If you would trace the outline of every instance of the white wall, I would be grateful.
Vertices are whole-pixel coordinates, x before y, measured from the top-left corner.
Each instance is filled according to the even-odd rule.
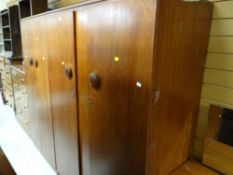
[[[199,117],[196,135],[196,140],[194,148],[194,153],[197,158],[201,159],[203,150],[205,135],[206,135],[208,120],[208,112],[210,104],[213,104],[233,109],[233,0],[209,0],[214,2],[214,10],[209,42],[209,46],[206,65],[205,69],[205,73],[203,81],[202,92],[200,104]]]
[[[6,4],[5,0],[0,0],[0,11],[6,8]]]

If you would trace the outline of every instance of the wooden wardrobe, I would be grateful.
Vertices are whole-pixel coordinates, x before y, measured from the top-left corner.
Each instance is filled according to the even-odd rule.
[[[212,8],[211,3],[204,1],[160,0],[89,0],[67,8],[46,13],[25,19],[21,21],[24,60],[29,94],[30,121],[27,132],[48,161],[60,175],[167,175],[173,172],[190,157],[195,129],[208,41]]]

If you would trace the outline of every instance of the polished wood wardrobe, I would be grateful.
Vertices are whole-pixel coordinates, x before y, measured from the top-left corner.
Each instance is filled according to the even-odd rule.
[[[212,8],[211,2],[202,1],[161,0],[89,0],[70,7],[27,18],[21,21],[21,27],[24,63],[29,101],[30,119],[26,130],[37,147],[59,175],[167,175],[173,172],[190,157],[193,141],[193,136],[196,123],[204,67],[208,43],[208,38]]]

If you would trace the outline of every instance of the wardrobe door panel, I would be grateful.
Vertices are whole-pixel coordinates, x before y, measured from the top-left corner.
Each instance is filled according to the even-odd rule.
[[[146,0],[142,1],[126,0],[117,0],[113,1],[107,1],[84,7],[79,8],[76,20],[78,67],[79,112],[80,126],[80,138],[83,175],[141,175],[145,174],[145,160],[147,132],[147,126],[149,103],[150,99],[149,95],[152,70],[152,65],[156,1]]]
[[[48,74],[49,74],[48,67],[48,57],[47,30],[45,26],[44,28],[44,17],[40,17],[38,18],[34,18],[36,19],[36,23],[34,23],[34,26],[37,25],[37,29],[34,29],[33,34],[34,34],[33,39],[33,43],[34,43],[33,47],[34,59],[34,65],[36,72],[37,79],[36,80],[36,99],[38,111],[39,111],[37,115],[38,115],[40,127],[41,147],[41,151],[44,156],[54,169],[56,168],[55,161],[54,136],[53,138],[53,126],[51,106],[50,95],[49,79]]]
[[[39,122],[37,114],[36,102],[35,100],[36,92],[35,85],[36,79],[35,70],[32,64],[33,49],[33,33],[32,35],[33,20],[29,21],[27,20],[21,22],[22,45],[23,49],[24,65],[25,75],[25,79],[28,96],[29,117],[28,125],[28,129],[29,129],[28,133],[36,147],[40,150],[41,150],[40,138],[39,131]]]
[[[48,64],[46,59],[47,55],[47,49],[45,31],[43,27],[43,18],[33,18],[35,19],[25,20],[22,24],[23,48],[25,60],[25,66],[26,78],[28,90],[30,117],[30,124],[32,139],[34,143],[54,169],[56,168],[55,163],[54,143],[52,118],[50,98],[49,89],[48,68]]]
[[[54,126],[54,134],[56,155],[57,169],[60,175],[79,175],[78,148],[78,128],[77,109],[76,86],[76,75],[75,52],[74,18],[74,15],[72,11],[66,11],[53,14],[46,17],[47,36],[49,53],[48,51],[49,65],[50,90],[52,106],[52,110]]]

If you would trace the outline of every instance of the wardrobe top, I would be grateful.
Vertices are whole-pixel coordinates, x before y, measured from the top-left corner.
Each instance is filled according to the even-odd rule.
[[[84,0],[80,2],[70,6],[65,7],[52,10],[48,11],[35,15],[21,19],[21,21],[27,20],[33,18],[46,15],[49,14],[55,13],[61,11],[70,10],[74,10],[76,8],[87,5],[93,4],[104,1],[109,1],[107,0]]]
[[[43,16],[49,14],[55,13],[60,11],[71,10],[76,10],[74,9],[79,7],[88,5],[97,3],[99,2],[108,1],[110,0],[84,0],[80,2],[73,5],[57,9],[52,10],[42,13],[32,16],[21,19],[21,21],[22,21],[33,18],[40,16]],[[183,1],[196,3],[194,2],[201,2],[214,3],[208,0],[181,0]]]

